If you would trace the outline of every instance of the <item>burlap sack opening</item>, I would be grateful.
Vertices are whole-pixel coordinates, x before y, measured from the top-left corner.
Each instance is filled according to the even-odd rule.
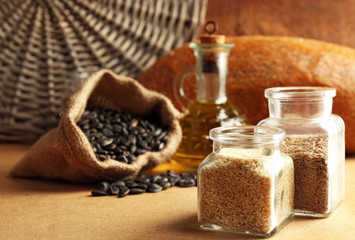
[[[168,160],[176,150],[181,140],[181,129],[178,120],[180,114],[174,107],[169,99],[158,93],[148,90],[131,78],[119,76],[108,70],[100,70],[89,77],[76,92],[72,94],[68,101],[67,107],[63,111],[58,127],[52,130],[43,136],[33,145],[29,151],[11,171],[11,175],[17,177],[40,178],[62,180],[85,183],[109,180],[124,179],[138,175],[142,171],[147,170]],[[155,113],[160,119],[162,126],[167,127],[169,133],[165,148],[157,152],[147,152],[141,155],[131,164],[122,163],[112,159],[101,161],[97,160],[88,140],[76,123],[80,119],[86,108],[96,108],[96,107],[119,110],[138,116],[150,116]]]

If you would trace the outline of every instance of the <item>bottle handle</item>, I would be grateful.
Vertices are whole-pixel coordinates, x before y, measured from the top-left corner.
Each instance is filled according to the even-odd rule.
[[[196,70],[191,66],[192,67],[188,67],[179,73],[174,79],[174,88],[173,90],[174,96],[177,101],[181,107],[184,112],[186,110],[188,106],[193,100],[191,99],[187,96],[186,95],[183,87],[184,87],[185,80],[189,77],[194,76],[196,75],[194,71]]]

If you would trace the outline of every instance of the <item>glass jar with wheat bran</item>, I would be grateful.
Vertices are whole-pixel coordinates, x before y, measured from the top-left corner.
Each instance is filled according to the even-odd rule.
[[[281,150],[293,158],[295,170],[295,209],[296,215],[300,215],[316,217],[327,217],[344,198],[344,165],[345,163],[344,122],[339,116],[332,114],[332,103],[337,91],[333,88],[319,87],[277,87],[264,90],[269,103],[269,118],[261,121],[258,125],[261,126],[280,127],[286,131],[286,137]]]
[[[205,229],[238,232],[263,236],[270,236],[291,220],[294,214],[294,171],[292,159],[280,151],[281,143],[286,133],[281,129],[265,127],[247,126],[236,126],[234,127],[222,127],[211,129],[209,135],[213,142],[213,150],[200,165],[198,169],[198,217],[199,225]]]

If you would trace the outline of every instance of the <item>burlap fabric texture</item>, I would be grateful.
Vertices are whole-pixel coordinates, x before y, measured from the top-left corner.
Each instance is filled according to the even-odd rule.
[[[43,136],[34,144],[26,155],[15,165],[10,174],[16,177],[51,179],[62,180],[73,182],[87,183],[108,180],[124,179],[135,176],[142,172],[167,161],[176,150],[181,140],[181,129],[178,120],[180,114],[174,107],[168,98],[159,93],[148,90],[131,78],[119,76],[108,70],[100,70],[89,77],[70,97],[62,113],[58,126]],[[137,116],[146,116],[154,114],[160,118],[162,126],[166,126],[169,133],[165,148],[157,152],[150,151],[138,156],[132,164],[127,164],[111,159],[99,161],[96,157],[87,138],[76,123],[82,116],[86,108],[103,108],[122,111]]]

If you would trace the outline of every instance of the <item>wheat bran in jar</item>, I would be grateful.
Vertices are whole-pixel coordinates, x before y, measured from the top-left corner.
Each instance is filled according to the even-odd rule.
[[[294,162],[295,172],[295,208],[302,211],[319,213],[321,214],[329,211],[328,195],[329,189],[328,157],[328,135],[294,135],[292,136],[287,136],[282,145],[282,151],[291,156]]]

